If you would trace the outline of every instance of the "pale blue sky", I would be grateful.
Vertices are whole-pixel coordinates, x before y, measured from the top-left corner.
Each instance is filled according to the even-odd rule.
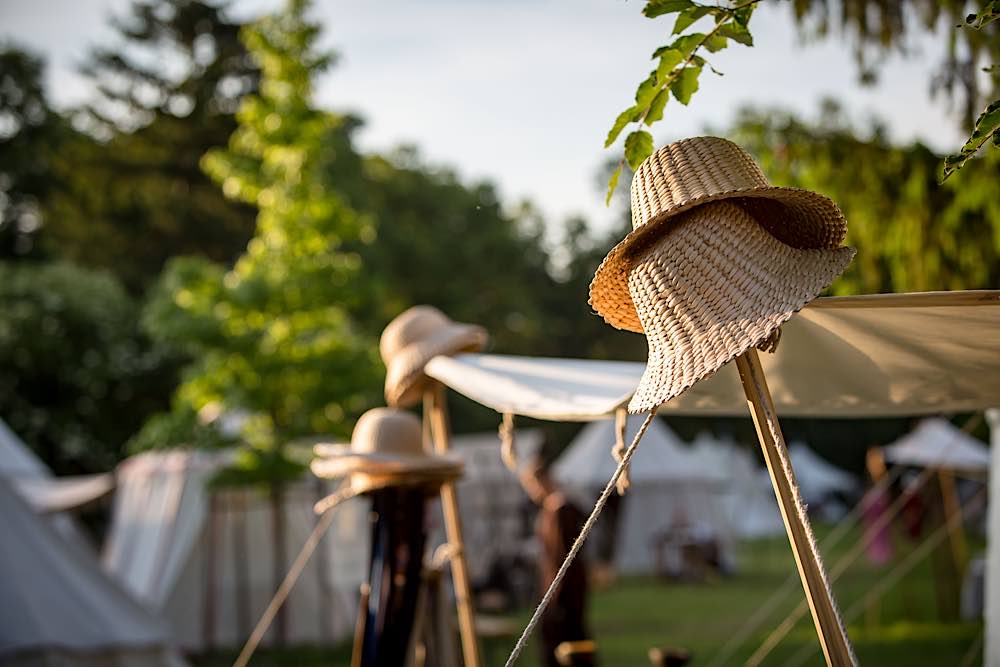
[[[635,86],[650,68],[649,53],[668,38],[671,21],[644,19],[640,0],[495,0],[384,0],[377,2],[317,0],[313,13],[325,27],[324,44],[340,51],[341,63],[319,81],[318,99],[324,106],[358,111],[368,122],[359,139],[364,149],[385,149],[401,143],[416,144],[431,162],[454,166],[466,179],[486,178],[498,183],[504,201],[512,205],[524,196],[536,201],[553,223],[578,212],[599,225],[610,218],[594,176],[601,162],[618,154],[601,148],[613,117],[630,103]],[[781,106],[814,115],[821,97],[836,97],[860,120],[873,113],[891,122],[892,136],[901,141],[919,139],[943,151],[957,146],[961,138],[946,100],[929,97],[930,70],[939,61],[944,36],[913,41],[910,57],[892,56],[877,88],[860,87],[848,43],[839,38],[804,45],[794,32],[787,2],[764,2],[751,23],[757,47],[733,47],[711,58],[724,77],[702,76],[702,87],[686,109],[673,100],[656,132],[657,145],[727,124],[734,110],[745,103]],[[88,98],[86,83],[74,71],[89,46],[114,39],[105,17],[126,8],[129,0],[0,0],[0,36],[28,44],[49,57],[51,93],[58,104],[67,105]],[[280,0],[237,0],[233,5],[242,17],[279,5]]]

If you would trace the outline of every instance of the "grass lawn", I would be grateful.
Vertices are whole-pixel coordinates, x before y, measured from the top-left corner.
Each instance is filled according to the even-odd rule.
[[[740,573],[732,578],[704,584],[670,583],[651,578],[626,578],[592,596],[590,621],[599,642],[602,667],[638,667],[649,664],[646,655],[649,646],[684,646],[695,654],[694,665],[708,665],[722,646],[794,571],[794,564],[784,536],[745,543],[739,550]],[[861,665],[960,666],[983,629],[980,623],[944,623],[939,620],[931,563],[923,562],[875,605],[850,623],[849,632]],[[301,650],[260,653],[250,664],[262,667],[296,666],[348,666],[350,653],[346,647],[335,650]],[[833,587],[843,610],[850,609],[892,569],[892,564],[877,569],[867,564],[862,556]],[[809,660],[799,664],[824,665],[808,613],[762,664],[783,666],[805,649],[813,649]],[[764,638],[802,598],[801,591],[797,586],[757,633],[753,634],[727,664],[742,665]],[[502,666],[513,639],[485,645],[489,667]],[[856,533],[843,540],[840,546],[823,551],[829,569],[859,537]],[[219,667],[232,664],[233,654],[207,656],[193,661],[194,667]],[[519,664],[529,667],[537,666],[537,649],[530,646]],[[821,542],[826,531],[821,525],[816,529]],[[518,616],[523,623],[528,619],[528,610]],[[982,664],[978,654],[972,664]]]

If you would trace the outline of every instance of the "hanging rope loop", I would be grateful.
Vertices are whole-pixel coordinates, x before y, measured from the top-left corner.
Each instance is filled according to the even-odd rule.
[[[615,443],[612,449],[612,455],[617,463],[621,463],[626,447],[625,443],[628,413],[624,407],[619,407],[615,413]],[[624,495],[630,485],[630,466],[626,464],[616,484],[616,490],[619,496]]]
[[[501,441],[501,458],[505,466],[512,472],[516,473],[518,468],[518,460],[516,450],[516,442],[514,420],[514,415],[511,413],[503,413],[501,423],[498,429],[499,436]]]

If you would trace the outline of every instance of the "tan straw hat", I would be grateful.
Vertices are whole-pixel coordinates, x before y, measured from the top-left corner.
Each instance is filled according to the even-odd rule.
[[[384,486],[393,486],[426,481],[445,481],[461,475],[462,462],[450,457],[426,453],[423,447],[421,423],[417,417],[408,412],[392,408],[378,408],[365,412],[355,425],[350,444],[318,444],[313,448],[317,457],[311,464],[312,471],[320,478],[337,478],[350,476],[350,482],[355,491]]]
[[[736,145],[722,139],[704,137],[677,142],[658,151],[641,165],[632,182],[633,231],[608,254],[591,283],[590,302],[606,321],[619,328],[646,333],[649,349],[647,367],[628,408],[633,413],[645,412],[664,403],[746,351],[770,339],[785,321],[824,290],[848,266],[856,251],[841,245],[847,226],[836,204],[823,196],[802,190],[770,187],[750,157]]]
[[[801,249],[834,249],[840,247],[846,235],[846,223],[837,205],[826,196],[796,188],[771,186],[758,166],[744,150],[730,141],[715,137],[697,137],[679,141],[660,149],[644,161],[634,175],[631,187],[632,231],[611,250],[598,269],[590,287],[590,304],[611,326],[641,333],[643,328],[629,292],[628,274],[635,258],[659,238],[670,227],[678,214],[711,201],[728,200],[740,207],[776,238],[791,247]]]
[[[456,323],[433,306],[413,306],[398,316],[386,326],[380,340],[380,352],[387,370],[385,384],[385,397],[388,404],[395,407],[408,407],[417,403],[421,398],[426,382],[424,367],[433,357],[481,350],[488,342],[487,332],[481,326]]]

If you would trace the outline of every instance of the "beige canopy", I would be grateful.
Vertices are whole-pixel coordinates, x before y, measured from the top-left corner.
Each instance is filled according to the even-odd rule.
[[[865,417],[970,412],[1000,405],[1000,291],[962,291],[819,298],[784,325],[778,351],[761,357],[775,403],[781,415],[811,417]],[[628,401],[644,366],[639,363],[466,354],[451,358],[437,357],[428,364],[426,372],[458,392],[498,411],[551,420],[591,420],[604,417]],[[682,415],[746,416],[746,401],[734,366],[730,364],[659,409],[661,413]]]

